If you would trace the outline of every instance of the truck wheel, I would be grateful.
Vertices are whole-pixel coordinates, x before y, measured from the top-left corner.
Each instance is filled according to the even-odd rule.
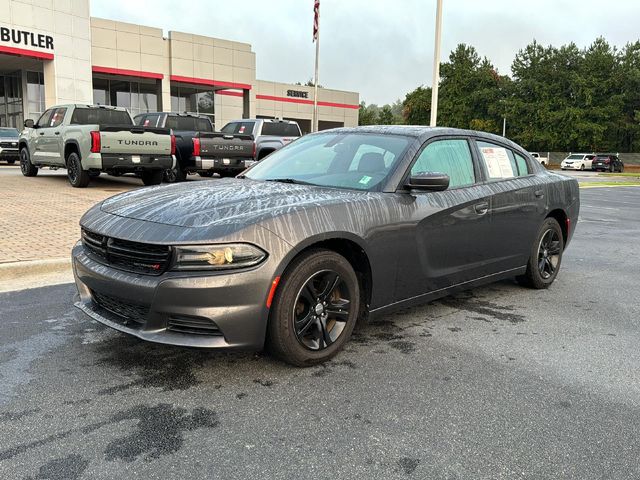
[[[198,172],[199,176],[204,177],[212,177],[214,173],[215,172],[208,170],[210,171],[204,171]]]
[[[83,170],[81,160],[77,153],[73,152],[67,157],[67,176],[70,183],[73,187],[80,188],[85,188],[89,183],[91,178],[88,170]]]
[[[36,176],[38,172],[38,168],[33,165],[30,160],[30,156],[29,152],[27,148],[22,148],[20,151],[20,161],[21,171],[24,176],[28,177],[32,177]]]
[[[164,171],[163,179],[165,183],[175,183],[184,181],[186,178],[186,172],[178,167],[172,169],[168,169]]]
[[[158,185],[162,183],[164,172],[163,170],[152,170],[150,171],[146,171],[142,172],[141,177],[142,181],[145,186],[149,186]]]

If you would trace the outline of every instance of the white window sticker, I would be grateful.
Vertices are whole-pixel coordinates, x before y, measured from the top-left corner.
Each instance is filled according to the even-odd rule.
[[[364,175],[360,180],[359,183],[365,185],[366,185],[371,181],[372,177]]]
[[[490,178],[510,178],[515,176],[510,160],[507,153],[506,149],[493,147],[482,147],[481,150]]]

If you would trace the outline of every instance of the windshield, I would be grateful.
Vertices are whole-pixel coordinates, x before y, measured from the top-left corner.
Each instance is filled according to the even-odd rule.
[[[304,137],[273,153],[258,163],[246,173],[246,177],[256,180],[285,180],[322,186],[363,190],[377,190],[388,175],[395,164],[402,156],[411,141],[408,137],[392,135],[340,133],[322,133]]]
[[[0,129],[0,137],[18,137],[19,133],[17,129]]]
[[[568,160],[579,159],[583,159],[585,156],[581,154],[574,154],[567,157]]]

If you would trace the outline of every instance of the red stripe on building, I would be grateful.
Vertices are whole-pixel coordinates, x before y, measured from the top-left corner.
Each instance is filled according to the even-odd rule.
[[[179,76],[175,75],[170,76],[171,81],[182,83],[199,84],[197,85],[217,86],[230,88],[234,89],[249,90],[253,87],[249,84],[237,83],[200,78]]]
[[[313,105],[314,102],[312,100],[296,98],[284,97],[273,96],[267,95],[256,95],[256,99],[276,101],[294,103],[304,104],[308,104]],[[341,108],[355,109],[359,109],[359,105],[346,104],[329,102],[318,101],[318,105],[321,106]]]
[[[92,71],[95,73],[111,74],[116,75],[129,76],[143,78],[159,79],[163,79],[163,74],[151,72],[123,69],[107,67],[97,66],[92,66]]]
[[[34,58],[46,60],[54,60],[54,54],[24,49],[5,46],[0,46],[0,53],[12,55],[29,57]]]
[[[218,90],[214,93],[217,94],[231,96],[239,97],[243,97],[243,93],[241,92],[232,91],[226,90]]]

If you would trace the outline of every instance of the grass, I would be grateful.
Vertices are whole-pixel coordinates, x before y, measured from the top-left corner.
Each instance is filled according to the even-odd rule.
[[[640,186],[640,181],[622,181],[618,182],[608,181],[595,181],[593,182],[580,182],[579,185],[581,187],[607,187],[614,186],[612,187],[621,186]]]
[[[624,173],[599,173],[598,176],[619,177],[627,177],[640,178],[640,172],[636,173],[622,172]]]

